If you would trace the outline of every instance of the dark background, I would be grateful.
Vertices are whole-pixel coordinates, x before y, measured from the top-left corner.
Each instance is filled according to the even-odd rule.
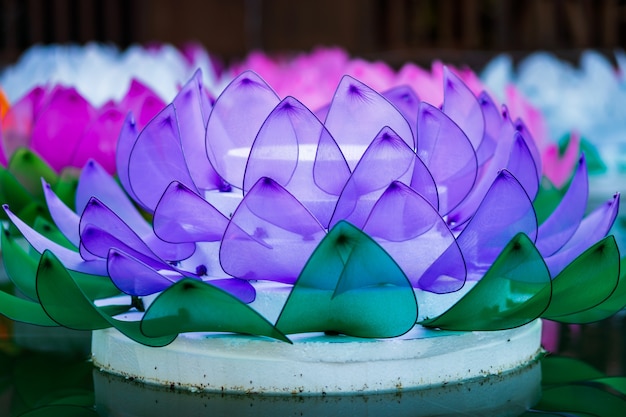
[[[626,0],[0,0],[0,67],[16,60],[25,49],[36,43],[84,43],[90,41],[112,42],[122,48],[134,43],[167,42],[179,46],[188,41],[195,41],[227,61],[243,57],[249,50],[260,49],[270,52],[305,51],[319,45],[344,47],[353,55],[374,59],[383,59],[395,66],[409,60],[427,66],[435,58],[451,63],[466,64],[477,69],[499,52],[510,52],[516,59],[538,49],[552,51],[562,58],[575,61],[583,48],[599,49],[610,57],[612,50],[626,46]]]

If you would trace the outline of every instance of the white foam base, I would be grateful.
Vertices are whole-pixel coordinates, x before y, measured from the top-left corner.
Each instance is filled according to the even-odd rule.
[[[339,395],[353,393],[371,393],[392,392],[451,384],[489,375],[496,375],[522,367],[535,360],[540,353],[541,321],[537,321],[516,329],[493,332],[451,332],[425,329],[418,326],[401,338],[381,340],[362,339],[343,336],[328,336],[321,334],[292,335],[293,345],[263,338],[241,335],[196,333],[182,334],[169,346],[158,348],[146,347],[130,340],[114,329],[93,331],[92,348],[93,363],[101,370],[148,383],[198,391],[300,395]]]

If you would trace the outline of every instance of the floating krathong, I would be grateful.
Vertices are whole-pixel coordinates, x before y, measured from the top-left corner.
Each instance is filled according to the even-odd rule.
[[[620,200],[617,194],[585,217],[588,190],[585,157],[580,158],[568,191],[550,217],[538,225],[533,203],[542,173],[539,153],[522,120],[511,120],[507,109],[497,107],[485,92],[476,97],[454,73],[444,69],[442,108],[420,101],[410,87],[399,87],[380,94],[351,76],[342,77],[331,103],[314,114],[294,97],[281,98],[254,72],[245,72],[232,81],[212,105],[203,92],[201,73],[196,73],[170,104],[140,131],[132,115],[126,118],[119,138],[116,161],[119,183],[95,161],[86,163],[79,180],[74,211],[67,207],[44,180],[43,189],[53,223],[31,228],[5,205],[6,214],[35,250],[27,253],[9,232],[2,235],[3,256],[8,274],[29,301],[2,294],[1,312],[14,319],[44,325],[90,330],[112,327],[140,344],[165,347],[181,333],[200,332],[238,333],[294,342],[297,334],[321,332],[361,338],[394,338],[427,328],[461,331],[528,331],[539,317],[565,322],[593,322],[613,314],[626,304],[626,286],[620,278],[619,252],[612,236],[606,236],[616,217]],[[94,349],[106,349],[107,333],[94,333]]]

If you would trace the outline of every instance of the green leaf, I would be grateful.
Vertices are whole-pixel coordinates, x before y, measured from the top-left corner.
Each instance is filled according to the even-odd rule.
[[[56,184],[52,185],[52,190],[70,209],[75,210],[75,199],[78,182],[78,176],[74,169],[64,169]]]
[[[589,248],[572,262],[558,275],[553,279],[553,291],[552,302],[542,316],[551,320],[569,323],[580,323],[602,317],[608,313],[613,314],[623,307],[620,303],[623,299],[625,290],[623,281],[620,289],[620,261],[618,248],[613,236],[608,236]],[[618,308],[611,311],[606,308]],[[614,293],[616,298],[610,299]]]
[[[35,219],[33,225],[33,229],[43,236],[64,247],[73,250],[77,252],[78,250],[62,233],[54,223],[46,219],[39,217]]]
[[[57,323],[50,318],[39,303],[23,299],[9,294],[3,291],[0,291],[0,313],[12,320],[37,325],[50,327],[57,326]]]
[[[33,201],[34,196],[28,192],[10,172],[3,168],[0,168],[0,190],[2,190],[2,204],[8,204],[15,213],[19,212]],[[2,214],[2,219],[9,220],[3,209]]]
[[[141,324],[141,329],[144,334],[153,337],[158,337],[186,332],[207,331],[244,333],[260,336],[265,336],[290,343],[289,339],[256,311],[232,295],[210,284],[194,279],[187,278],[179,281],[164,291],[155,299],[146,312]]]
[[[43,178],[48,184],[54,184],[58,181],[58,176],[54,170],[45,162],[32,151],[26,148],[19,148],[12,155],[8,164],[8,171],[11,172],[18,182],[32,195],[40,201],[45,201],[41,180]]]
[[[575,382],[579,382],[603,377],[606,375],[588,364],[580,360],[567,357],[548,355],[541,360],[542,374],[542,385],[557,385],[567,384]]]
[[[553,411],[583,413],[606,417],[623,417],[626,409],[626,399],[617,396],[596,386],[582,385],[566,385],[550,388],[543,388],[540,402],[534,408],[545,411]]]
[[[550,274],[541,256],[532,242],[525,234],[517,234],[507,245],[481,280],[477,282],[471,290],[449,309],[439,316],[422,322],[424,326],[453,330],[469,331],[480,330],[497,330],[513,328],[531,322],[542,314],[550,302],[551,294]]]
[[[36,285],[38,297],[47,314],[58,323],[65,327],[78,330],[92,330],[105,328],[113,326],[128,337],[140,343],[150,346],[163,346],[169,344],[175,339],[175,335],[154,338],[145,336],[140,330],[140,322],[119,320],[112,317],[106,312],[110,309],[106,307],[97,307],[81,289],[56,257],[49,251],[44,251],[37,270]],[[118,310],[117,305],[113,310]]]
[[[10,279],[23,294],[32,300],[38,300],[36,288],[36,279],[38,266],[41,255],[36,254],[36,257],[30,256],[19,243],[20,239],[16,238],[5,230],[1,234],[2,257],[4,263],[5,269]],[[99,276],[86,274],[72,271],[70,274],[76,283],[87,296],[91,300],[110,297],[121,294],[119,290],[111,281],[108,277]],[[24,245],[28,245],[24,239],[21,239]]]
[[[275,325],[285,334],[322,331],[342,333],[350,336],[380,338],[394,337],[404,334],[413,327],[417,318],[417,305],[413,288],[404,273],[390,256],[370,237],[347,222],[339,222],[332,228],[313,253],[300,274]]]

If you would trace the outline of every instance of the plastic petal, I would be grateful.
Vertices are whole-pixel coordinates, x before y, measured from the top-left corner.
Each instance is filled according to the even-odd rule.
[[[525,234],[518,234],[509,242],[482,279],[476,283],[471,290],[449,309],[437,317],[425,320],[421,324],[427,326],[450,330],[471,331],[508,329],[526,324],[538,318],[544,312],[551,300],[551,286],[550,275],[542,258],[530,239]]]
[[[170,343],[175,339],[175,335],[170,335],[157,338],[148,338],[139,331],[140,322],[136,321],[117,320],[106,313],[104,308],[95,306],[85,295],[59,261],[51,252],[46,251],[42,256],[37,273],[37,292],[42,305],[49,316],[55,321],[65,327],[80,330],[89,330],[106,328],[112,326],[130,338],[140,343],[150,346],[164,346]]]
[[[246,71],[233,80],[216,100],[208,120],[206,132],[206,146],[208,158],[218,174],[230,184],[238,188],[243,188],[244,173],[249,153],[255,138],[264,121],[280,100],[271,88],[256,74],[250,71]]]
[[[261,177],[270,177],[290,192],[310,210],[322,224],[327,224],[329,220],[341,189],[351,173],[336,143],[324,126],[303,104],[291,97],[286,97],[271,113],[259,131],[252,147],[245,172],[244,183],[244,191],[249,190]]]
[[[553,255],[546,258],[546,262],[553,276],[557,275],[571,262],[588,248],[590,244],[597,242],[607,235],[614,223],[619,209],[619,194],[616,194],[613,198],[597,208],[583,219],[575,233],[563,247]]]
[[[98,275],[106,275],[106,263],[103,261],[84,261],[78,252],[66,248],[44,237],[38,233],[12,213],[6,204],[4,210],[11,221],[20,231],[37,252],[42,253],[48,249],[55,254],[66,268],[71,270]]]
[[[63,203],[52,190],[49,184],[46,183],[42,180],[45,197],[48,209],[53,220],[56,225],[67,239],[78,248],[80,242],[79,231],[79,227],[80,217],[72,210]]]
[[[575,313],[583,312],[595,307],[608,299],[617,287],[620,277],[620,256],[614,236],[608,236],[586,250],[553,279],[553,300],[543,316],[551,320],[560,321],[560,317]]]
[[[334,96],[324,124],[338,144],[351,169],[354,168],[370,143],[384,127],[390,127],[411,149],[415,149],[414,136],[413,130],[408,122],[396,107],[375,91],[359,81],[345,74],[338,86]]]
[[[107,271],[113,283],[124,293],[134,296],[145,296],[164,290],[183,277],[173,271],[164,271],[167,273],[160,273],[154,269],[134,257],[114,248],[109,251],[107,262]]]
[[[342,220],[346,220],[357,227],[362,228],[371,210],[375,203],[392,181],[400,181],[410,185],[417,156],[410,147],[390,128],[385,127],[376,136],[369,146],[348,180],[336,205],[329,228]]]
[[[573,236],[584,216],[587,204],[588,194],[588,188],[587,169],[584,156],[581,156],[577,168],[567,191],[557,207],[547,219],[539,226],[536,246],[544,257],[551,256],[557,251]]]
[[[475,96],[469,88],[465,85],[461,79],[448,68],[444,66],[444,100],[442,108],[443,112],[457,124],[467,136],[475,151],[479,148],[482,141],[485,128],[484,123],[484,119],[480,104]]]
[[[179,182],[173,182],[166,190],[155,209],[153,220],[154,231],[157,236],[165,241],[175,243],[209,241],[219,241],[222,237],[229,221],[225,216],[200,196]]]
[[[220,188],[222,180],[209,161],[205,149],[205,138],[206,134],[201,105],[200,91],[202,73],[199,68],[191,79],[181,90],[173,100],[177,118],[181,144],[185,160],[194,183],[198,189],[208,190]]]
[[[466,270],[464,259],[452,233],[443,219],[431,204],[408,186],[399,182],[393,182],[375,204],[362,230],[375,240],[398,264],[413,286],[433,292],[450,292],[460,289],[465,282]],[[441,268],[435,269],[430,266],[437,261],[444,263]]]
[[[413,327],[417,318],[417,305],[412,287],[403,272],[390,256],[368,236],[358,229],[346,222],[340,222],[332,229],[316,249],[307,263],[286,302],[276,324],[277,328],[286,334],[321,331],[342,333],[350,336],[383,338],[401,336]]]
[[[195,186],[188,170],[181,146],[181,140],[174,105],[170,104],[154,118],[150,122],[139,135],[130,154],[128,165],[129,178],[132,191],[142,205],[152,213],[161,195],[172,181],[178,181],[195,190]]]
[[[224,234],[220,251],[220,260],[223,270],[233,276],[243,279],[260,279],[291,283],[295,281],[307,260],[325,234],[325,230],[306,208],[286,190],[270,178],[261,178],[246,195],[235,212]]]
[[[414,132],[415,137],[417,133],[416,129],[417,123],[417,116],[420,104],[420,100],[415,91],[409,85],[400,85],[402,86],[395,87],[382,93],[383,96],[395,106],[396,106],[408,122]]]
[[[55,170],[59,171],[70,164],[72,156],[82,137],[89,123],[95,117],[95,109],[73,88],[56,88],[52,93],[49,104],[38,116],[33,129],[30,147],[44,158]],[[59,152],[59,145],[63,146],[64,152]]]
[[[196,280],[184,279],[174,285],[159,295],[147,310],[141,323],[141,329],[144,334],[151,337],[156,337],[185,332],[209,331],[245,333],[268,337],[290,343],[287,337],[253,309],[232,295],[214,286]]]
[[[133,200],[138,201],[138,199],[132,190],[129,177],[129,162],[131,153],[139,134],[138,127],[132,113],[129,113],[125,119],[120,130],[117,144],[116,155],[116,169],[120,182],[126,193],[131,196]]]
[[[468,269],[468,278],[477,279],[486,271],[512,238],[518,233],[526,233],[533,243],[536,239],[537,223],[532,203],[518,181],[507,171],[503,169],[493,183],[478,209],[465,228],[458,237],[457,241],[465,258]]]
[[[417,154],[428,168],[432,175],[438,188],[440,212],[443,216],[448,213],[454,208],[468,195],[476,180],[477,166],[476,154],[472,145],[463,131],[444,113],[427,103],[421,103],[419,108],[418,125]]]

